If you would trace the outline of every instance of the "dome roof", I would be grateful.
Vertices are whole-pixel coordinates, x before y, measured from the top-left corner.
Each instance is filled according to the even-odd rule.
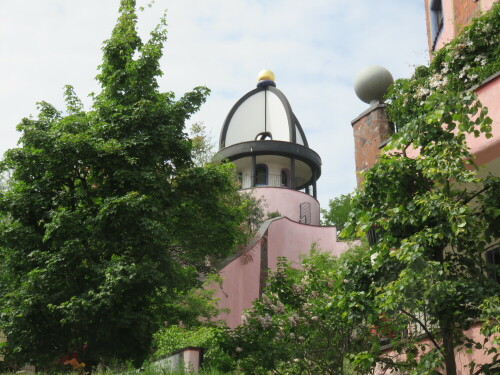
[[[257,88],[244,95],[233,107],[227,116],[221,131],[219,147],[221,149],[243,142],[265,140],[281,141],[294,143],[308,147],[307,139],[298,120],[294,114],[288,101],[285,96],[280,90],[273,86],[274,82],[268,80],[264,80],[259,83]]]
[[[298,190],[304,189],[308,195],[311,185],[313,189],[313,198],[317,195],[316,182],[321,174],[321,159],[318,154],[309,148],[305,135],[284,94],[276,87],[274,74],[268,70],[259,72],[257,88],[244,95],[231,109],[224,122],[220,137],[219,150],[213,157],[213,162],[222,162],[229,161],[234,163],[240,176],[241,186],[254,187],[260,186],[283,187]],[[265,167],[265,173],[257,171],[259,165]],[[264,174],[266,178],[265,183],[260,179]]]

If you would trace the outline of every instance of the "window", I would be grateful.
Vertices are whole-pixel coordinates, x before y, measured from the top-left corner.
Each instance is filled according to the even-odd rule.
[[[301,203],[299,207],[300,211],[299,218],[300,216],[299,222],[304,224],[308,224],[308,226],[311,222],[311,206],[309,202],[303,202],[305,203]]]
[[[269,132],[260,132],[262,133],[258,133],[255,139],[256,140],[272,140],[272,134]]]
[[[438,37],[443,27],[444,22],[444,18],[442,6],[442,0],[430,0],[430,13],[429,11],[430,18],[430,33],[432,44],[432,50],[435,50],[436,45]]]
[[[486,252],[486,261],[488,268],[488,277],[494,280],[499,283],[500,283],[500,247],[497,247],[497,248],[490,250]]]
[[[267,185],[268,183],[268,170],[266,165],[264,164],[258,164],[257,163],[255,172],[256,174],[256,184],[257,186],[262,185]]]
[[[281,186],[284,187],[289,187],[289,182],[288,171],[284,169],[282,169],[281,172]]]

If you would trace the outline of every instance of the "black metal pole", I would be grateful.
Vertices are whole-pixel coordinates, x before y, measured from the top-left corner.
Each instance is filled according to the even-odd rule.
[[[256,186],[257,177],[256,174],[256,155],[254,154],[252,154],[252,181],[251,186],[254,187]]]

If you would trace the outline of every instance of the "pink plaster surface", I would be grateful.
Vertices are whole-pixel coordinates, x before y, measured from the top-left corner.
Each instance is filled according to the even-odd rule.
[[[260,257],[261,249],[259,241],[251,248],[228,264],[220,270],[219,274],[222,279],[222,285],[216,285],[212,286],[215,290],[215,298],[219,298],[219,308],[227,308],[231,311],[219,315],[218,319],[223,319],[229,327],[233,328],[241,323],[241,315],[244,310],[250,308],[252,301],[259,297],[260,269]]]
[[[317,243],[320,250],[336,255],[339,255],[348,249],[351,244],[344,242],[337,242],[336,227],[324,227],[301,224],[286,218],[279,218],[270,223],[265,235],[253,246],[234,259],[221,269],[219,273],[223,280],[221,286],[215,286],[216,292],[214,297],[219,298],[219,307],[231,309],[229,313],[223,313],[217,318],[224,319],[229,327],[233,328],[240,324],[243,310],[251,307],[252,301],[259,297],[259,289],[261,270],[261,243],[267,234],[268,269],[276,269],[277,258],[284,256],[291,261],[298,264],[301,257],[309,252],[313,243]]]
[[[485,12],[491,9],[494,3],[498,2],[500,0],[481,0],[480,4],[482,13],[483,12]]]
[[[453,6],[453,0],[442,0],[442,6],[444,18],[443,29],[442,29],[436,44],[436,51],[443,47],[447,43],[451,41],[454,37],[454,24],[453,13],[454,15]]]
[[[294,221],[300,221],[300,204],[306,202],[310,203],[311,211],[311,225],[320,225],[320,206],[318,201],[313,197],[305,193],[287,188],[267,187],[259,187],[250,190],[255,198],[263,200],[263,206],[266,213],[278,211],[281,216],[287,217]],[[250,191],[248,189],[244,191]]]
[[[453,4],[453,0],[442,0],[442,4],[444,17],[444,22],[443,27],[437,41],[435,51],[441,49],[444,45],[452,40],[455,36],[454,13]],[[480,0],[480,8],[482,13],[489,11],[492,7],[494,3],[498,2],[500,0]]]
[[[274,221],[269,228],[268,243],[269,265],[269,269],[275,269],[277,264],[277,257],[284,257],[299,265],[301,257],[309,253],[311,249],[312,244],[317,244],[319,250],[338,256],[349,248],[350,242],[337,242],[337,231],[335,227],[326,227],[307,225],[285,219]]]
[[[458,375],[469,375],[469,370],[465,366],[473,361],[477,364],[483,364],[491,362],[493,355],[487,355],[484,350],[479,350],[475,349],[469,354],[465,352],[465,350],[460,351],[456,351],[455,354],[457,365],[457,371]],[[465,335],[470,338],[477,342],[483,343],[486,337],[480,333],[481,323],[476,323],[478,324],[473,325],[469,330],[465,331]],[[487,349],[491,348],[491,341],[489,341],[490,344],[485,345]]]
[[[186,370],[191,372],[198,373],[200,365],[200,353],[201,355],[200,349],[187,349],[183,351],[183,355],[184,365]]]
[[[476,156],[476,162],[480,165],[484,164],[496,158],[500,157],[500,77],[498,75],[496,78],[479,87],[479,88],[475,90],[481,103],[488,108],[488,115],[493,121],[492,125],[493,131],[493,138],[487,139],[483,136],[476,138],[472,135],[468,136],[467,141],[472,153]]]

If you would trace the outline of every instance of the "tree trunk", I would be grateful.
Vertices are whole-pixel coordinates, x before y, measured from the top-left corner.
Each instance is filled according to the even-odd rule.
[[[446,375],[457,375],[454,347],[453,338],[453,330],[450,326],[448,322],[443,322],[441,325],[441,330],[443,341],[443,346],[445,363]]]

